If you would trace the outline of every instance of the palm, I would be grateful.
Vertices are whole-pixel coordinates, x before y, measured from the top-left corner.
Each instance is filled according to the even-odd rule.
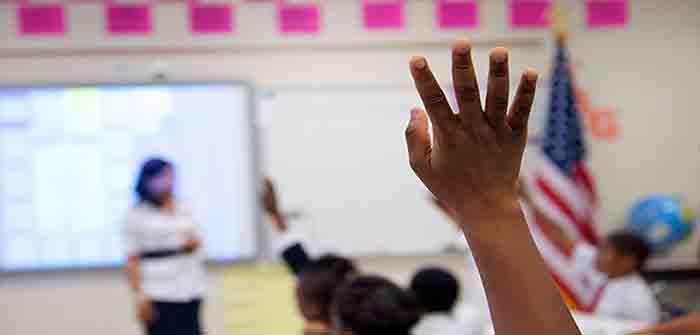
[[[411,60],[411,71],[418,91],[428,112],[415,108],[411,113],[411,122],[406,133],[411,165],[418,176],[435,196],[454,208],[459,208],[472,201],[489,201],[514,192],[527,135],[527,121],[534,97],[537,73],[533,70],[524,71],[513,105],[507,113],[509,87],[507,50],[500,48],[492,50],[485,110],[481,106],[477,82],[470,55],[470,46],[464,42],[457,44],[453,51],[453,79],[458,105],[458,112],[454,113],[424,58],[417,57]],[[433,126],[432,141],[428,132],[428,117]]]

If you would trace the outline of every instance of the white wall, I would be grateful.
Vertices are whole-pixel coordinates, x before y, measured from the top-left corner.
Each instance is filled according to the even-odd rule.
[[[179,4],[159,4],[156,9],[156,30],[153,36],[145,38],[112,38],[103,36],[100,7],[95,4],[70,5],[71,34],[65,39],[17,39],[14,32],[14,11],[6,3],[0,6],[0,84],[55,82],[148,81],[155,69],[164,70],[172,80],[218,79],[245,79],[264,89],[280,90],[316,86],[333,87],[375,85],[394,87],[410,87],[406,66],[409,55],[419,53],[429,56],[442,79],[448,79],[448,41],[459,36],[468,36],[475,40],[477,54],[483,56],[490,47],[503,43],[513,48],[512,60],[515,70],[531,64],[546,71],[549,55],[543,45],[546,33],[538,30],[513,32],[507,26],[505,1],[482,1],[482,25],[478,30],[462,32],[441,32],[434,29],[432,1],[408,0],[407,31],[395,33],[363,33],[355,0],[324,0],[324,32],[317,37],[297,37],[281,38],[275,32],[272,6],[261,4],[239,5],[238,32],[230,36],[195,38],[187,34],[184,7]],[[683,195],[694,206],[700,205],[700,188],[697,179],[700,168],[700,137],[697,132],[700,117],[694,99],[699,69],[694,59],[700,54],[700,2],[692,0],[637,0],[632,2],[631,23],[627,29],[587,31],[581,22],[582,8],[577,5],[571,35],[571,52],[578,66],[578,82],[590,91],[594,104],[615,106],[623,128],[622,136],[614,142],[593,141],[591,150],[594,170],[602,198],[602,223],[604,231],[612,229],[622,222],[625,210],[638,196],[658,192]],[[137,328],[131,317],[130,298],[121,275],[114,271],[77,272],[3,276],[0,280],[0,334],[68,333],[73,334],[136,334]],[[213,272],[209,306],[206,316],[211,334],[223,332],[223,314],[216,290],[219,272]],[[273,161],[274,152],[290,148],[270,147],[266,150]],[[291,196],[304,190],[285,189]],[[484,72],[484,60],[482,56],[477,63]],[[689,247],[680,254],[692,255]]]

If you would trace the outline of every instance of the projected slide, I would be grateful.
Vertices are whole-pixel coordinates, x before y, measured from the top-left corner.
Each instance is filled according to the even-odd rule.
[[[247,87],[230,84],[208,84],[204,85],[169,85],[111,86],[0,89],[0,270],[4,271],[117,265],[123,261],[122,227],[126,213],[136,200],[133,187],[139,165],[148,157],[159,156],[173,161],[177,173],[176,192],[181,202],[191,209],[201,232],[206,255],[213,260],[232,260],[254,256],[255,250],[254,228],[256,199],[252,166],[254,151],[251,132],[249,91]]]

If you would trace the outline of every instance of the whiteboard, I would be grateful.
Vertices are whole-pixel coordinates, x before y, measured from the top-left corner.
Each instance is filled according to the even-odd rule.
[[[377,86],[337,85],[328,87],[304,87],[273,90],[259,98],[260,123],[265,169],[277,183],[283,204],[286,208],[303,213],[298,224],[312,245],[322,251],[330,251],[354,254],[429,254],[464,246],[464,237],[428,200],[429,193],[409,168],[403,132],[408,121],[410,107],[422,105],[415,89],[409,86]],[[547,93],[539,92],[535,108],[539,109]],[[449,101],[454,102],[451,88],[445,88]],[[479,87],[486,87],[485,80]],[[533,117],[539,118],[537,111]]]
[[[334,89],[282,90],[262,99],[259,104],[265,148],[265,166],[279,185],[280,194],[286,207],[299,210],[303,213],[304,231],[313,245],[320,250],[340,252],[348,254],[407,253],[434,252],[446,246],[456,233],[427,202],[427,192],[408,167],[403,134],[410,106],[417,103],[415,93],[408,89],[355,90]]]
[[[56,86],[0,88],[0,271],[22,271],[40,269],[111,266],[120,263],[125,256],[122,234],[125,215],[137,201],[133,186],[142,162],[151,157],[161,157],[173,163],[176,179],[175,190],[178,201],[191,212],[203,241],[205,255],[211,260],[226,261],[253,257],[256,252],[257,197],[252,119],[252,88],[239,82],[216,83]]]

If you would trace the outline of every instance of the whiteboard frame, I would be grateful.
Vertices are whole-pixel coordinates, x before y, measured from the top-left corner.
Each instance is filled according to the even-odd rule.
[[[182,80],[171,81],[166,78],[155,77],[151,81],[123,81],[96,82],[64,81],[38,84],[32,83],[0,84],[0,90],[24,89],[77,88],[100,87],[138,87],[161,86],[195,86],[218,85],[229,85],[233,87],[243,87],[248,91],[245,95],[247,102],[243,112],[247,114],[251,148],[250,159],[252,178],[257,181],[261,181],[261,156],[256,118],[257,105],[256,101],[257,93],[256,87],[250,81],[240,80]],[[55,273],[84,272],[102,270],[119,269],[125,264],[121,262],[112,263],[106,262],[99,264],[76,265],[66,266],[52,266],[30,267],[15,269],[5,269],[0,267],[0,276],[16,275],[48,272]],[[204,264],[218,266],[253,262],[261,258],[263,245],[261,244],[263,232],[262,227],[262,211],[260,206],[252,206],[253,223],[252,235],[254,247],[253,256],[222,260],[206,259]],[[249,191],[254,195],[254,199],[259,199],[260,182],[253,182]],[[4,210],[0,205],[0,215]],[[256,205],[260,201],[254,201]]]

